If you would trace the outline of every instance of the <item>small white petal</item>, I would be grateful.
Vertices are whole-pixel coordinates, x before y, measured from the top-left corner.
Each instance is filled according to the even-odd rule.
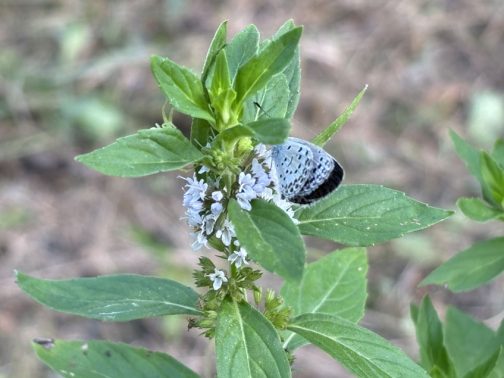
[[[211,215],[207,215],[203,220],[204,229],[206,234],[209,235],[213,232],[215,224],[217,218],[215,216]]]
[[[249,201],[238,194],[237,197],[237,201],[240,207],[245,210],[248,211],[249,211],[253,208],[252,207]]]
[[[230,234],[227,230],[225,230],[222,235],[222,241],[225,246],[229,246],[231,243],[231,238],[232,238]]]
[[[214,216],[217,216],[221,214],[223,210],[223,206],[221,203],[217,202],[211,205],[211,211]]]
[[[200,174],[202,174],[210,171],[210,169],[206,166],[204,165],[203,164],[198,172]]]
[[[233,253],[228,257],[228,260],[238,268],[240,268],[244,263],[245,265],[249,264],[246,260],[247,254],[246,250],[244,248],[240,248],[240,250]]]
[[[220,289],[220,286],[221,288],[223,282],[228,282],[228,281],[225,275],[224,271],[215,268],[213,273],[207,275],[209,278],[213,283],[213,289],[216,290]]]
[[[254,149],[257,155],[261,157],[261,155],[265,155],[267,150],[266,151],[266,146],[263,144],[258,144]]]
[[[231,243],[232,239],[235,235],[235,231],[233,226],[231,222],[230,222],[228,218],[227,217],[223,223],[221,228],[217,230],[215,236],[221,240],[225,246],[229,246]]]
[[[211,194],[213,200],[219,202],[217,201],[221,201],[223,197],[223,193],[220,191],[216,191],[212,192],[212,196]]]

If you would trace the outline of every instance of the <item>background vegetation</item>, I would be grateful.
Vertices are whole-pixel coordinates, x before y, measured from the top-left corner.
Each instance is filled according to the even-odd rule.
[[[475,145],[489,149],[497,136],[504,137],[504,6],[501,1],[366,1],[362,0],[324,1],[191,1],[175,0],[99,1],[3,0],[0,4],[0,318],[0,377],[49,377],[51,373],[36,360],[29,343],[36,336],[66,338],[107,338],[168,352],[198,372],[211,371],[212,347],[194,331],[178,331],[185,318],[153,319],[121,324],[110,324],[54,313],[29,299],[14,284],[13,268],[41,277],[60,278],[124,272],[163,275],[188,282],[198,254],[191,252],[189,235],[182,217],[182,182],[173,173],[132,180],[100,176],[73,161],[74,156],[159,121],[164,100],[149,72],[150,54],[165,55],[198,71],[215,28],[224,19],[229,19],[230,35],[252,22],[269,35],[289,17],[306,26],[301,44],[302,68],[302,98],[294,120],[294,135],[309,139],[335,118],[367,82],[369,89],[351,121],[326,148],[345,165],[348,183],[376,183],[395,188],[434,206],[455,209],[456,197],[478,195],[479,187],[456,156],[447,132],[451,127]],[[497,224],[477,224],[458,214],[434,228],[370,249],[368,311],[363,323],[412,354],[418,353],[408,307],[429,291],[440,314],[451,303],[496,328],[504,313],[503,277],[478,290],[455,296],[440,288],[419,289],[415,287],[433,267],[479,240],[502,234]],[[296,377],[335,376],[336,362],[308,346],[294,364]],[[310,241],[312,257],[335,249],[331,242]],[[174,121],[188,132],[188,120],[181,117]]]

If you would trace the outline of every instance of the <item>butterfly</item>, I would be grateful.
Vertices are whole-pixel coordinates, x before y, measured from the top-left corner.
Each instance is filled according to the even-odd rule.
[[[317,200],[322,198],[335,190],[341,183],[344,175],[344,171],[340,164],[329,154],[321,148],[311,143],[301,139],[289,137],[285,143],[273,146],[271,154],[276,171],[281,195],[290,202],[301,204],[309,204]]]

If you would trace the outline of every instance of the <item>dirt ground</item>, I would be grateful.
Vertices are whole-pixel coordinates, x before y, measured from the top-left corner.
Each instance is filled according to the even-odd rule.
[[[35,337],[111,339],[170,353],[207,378],[214,374],[212,345],[194,331],[188,332],[184,318],[151,319],[120,324],[98,322],[56,313],[28,299],[14,284],[14,269],[47,279],[125,272],[169,277],[188,283],[198,255],[190,249],[189,233],[181,220],[182,181],[173,173],[131,180],[101,176],[74,162],[74,156],[161,121],[162,94],[156,87],[149,71],[150,54],[163,55],[199,71],[212,35],[220,22],[228,18],[230,35],[252,22],[268,37],[289,17],[305,27],[302,42],[302,96],[294,121],[294,135],[309,139],[336,117],[366,83],[370,87],[353,118],[327,147],[345,166],[347,183],[380,183],[435,206],[454,209],[457,197],[478,195],[478,187],[454,153],[447,131],[452,128],[478,146],[488,148],[496,137],[504,137],[504,4],[501,0],[388,1],[384,0],[204,1],[165,0],[103,1],[1,0],[0,13],[0,377],[55,377],[34,356],[29,342]],[[441,288],[418,289],[416,285],[435,266],[469,245],[504,231],[498,224],[475,224],[459,214],[430,229],[369,249],[369,294],[367,314],[362,323],[416,356],[414,329],[409,317],[409,305],[430,291],[436,307],[442,315],[448,305],[455,305],[495,328],[504,315],[503,277],[476,291],[455,295]],[[297,352],[294,377],[345,377],[349,376],[324,353],[308,347]],[[337,248],[336,244],[308,239],[312,259]],[[177,117],[176,124],[188,132],[187,118]],[[277,280],[266,276],[263,283],[279,286]]]

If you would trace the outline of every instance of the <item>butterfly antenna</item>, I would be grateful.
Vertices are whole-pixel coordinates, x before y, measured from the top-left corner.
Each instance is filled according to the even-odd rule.
[[[270,118],[274,118],[257,102],[255,101],[252,103],[260,110]]]
[[[213,128],[210,128],[211,138],[212,136],[211,140],[212,142],[215,137],[215,132]],[[206,144],[205,146],[199,141],[197,140],[195,141],[200,148],[206,147]]]

